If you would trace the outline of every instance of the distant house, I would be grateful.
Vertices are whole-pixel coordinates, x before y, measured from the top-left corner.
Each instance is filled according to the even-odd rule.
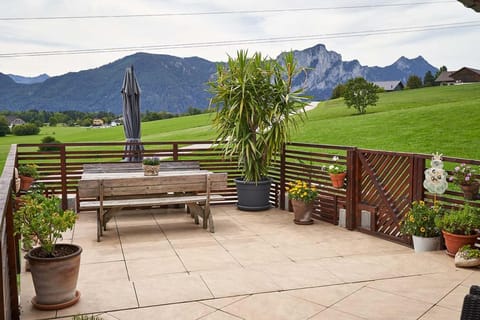
[[[6,117],[8,124],[8,125],[11,130],[14,126],[18,125],[22,125],[25,124],[25,121],[22,119],[15,116],[6,116]]]
[[[102,126],[104,125],[104,121],[101,119],[96,118],[92,120],[93,127],[94,126]]]
[[[451,77],[451,73],[452,75],[453,71],[444,71],[439,74],[439,75],[435,80],[435,82],[439,83],[441,85],[446,85],[455,84],[456,80]]]
[[[381,88],[386,92],[403,90],[404,88],[402,81],[379,81],[375,82],[371,82]]]
[[[466,83],[480,82],[480,70],[475,69],[467,67],[463,67],[457,71],[445,71],[440,74],[435,81],[436,82],[442,85]]]

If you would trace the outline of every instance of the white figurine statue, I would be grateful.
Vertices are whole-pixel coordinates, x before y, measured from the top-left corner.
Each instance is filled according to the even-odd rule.
[[[431,168],[425,169],[425,179],[423,183],[424,188],[428,190],[430,193],[441,194],[445,192],[448,187],[447,178],[447,174],[443,168],[442,155],[437,153],[433,155],[431,163]]]

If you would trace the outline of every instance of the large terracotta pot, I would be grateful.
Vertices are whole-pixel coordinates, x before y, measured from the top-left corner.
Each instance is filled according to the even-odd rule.
[[[333,174],[335,173],[330,173],[330,177],[332,182],[333,187],[338,188],[342,188],[344,184],[344,180],[346,176],[346,173],[341,173]]]
[[[479,235],[478,234],[470,235],[463,235],[453,234],[445,231],[445,230],[441,230],[445,241],[445,245],[447,249],[446,253],[451,256],[455,256],[455,255],[461,247],[465,245],[469,245],[473,246],[475,244],[476,240]]]
[[[32,300],[32,304],[38,309],[43,310],[56,310],[68,307],[78,302],[80,295],[76,288],[79,271],[82,248],[76,245],[68,244],[57,244],[56,247],[64,246],[67,250],[71,250],[73,253],[62,257],[46,258],[39,257],[35,254],[42,248],[35,248],[29,251],[25,257],[29,262],[36,295]]]
[[[464,198],[467,200],[475,200],[477,197],[479,190],[480,185],[478,183],[474,183],[470,185],[462,185],[460,186],[464,194]]]
[[[313,209],[313,202],[306,203],[306,202],[300,200],[296,200],[292,199],[291,201],[292,203],[295,219],[294,217],[294,222],[297,224],[305,225],[314,223],[312,218],[311,220],[311,216]]]

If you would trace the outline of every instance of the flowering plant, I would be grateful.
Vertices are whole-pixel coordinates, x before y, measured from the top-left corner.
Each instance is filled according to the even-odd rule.
[[[411,209],[406,215],[401,225],[401,232],[404,234],[417,236],[422,237],[434,237],[440,235],[440,229],[436,226],[435,221],[435,217],[441,214],[441,208],[436,201],[433,206],[430,207],[426,205],[424,201],[413,201]]]
[[[341,165],[334,164],[330,164],[328,168],[328,172],[333,174],[337,174],[346,172],[346,167]],[[332,160],[336,162],[337,161],[339,160],[339,157],[337,156],[333,156]]]
[[[453,175],[449,177],[449,181],[453,182],[458,185],[471,185],[475,183],[476,181],[474,177],[475,170],[469,166],[463,163],[461,165],[454,168]]]
[[[318,191],[316,187],[311,184],[307,184],[306,182],[299,180],[298,179],[295,183],[290,181],[286,190],[288,191],[288,195],[289,199],[299,200],[308,203],[312,202],[318,195]]]

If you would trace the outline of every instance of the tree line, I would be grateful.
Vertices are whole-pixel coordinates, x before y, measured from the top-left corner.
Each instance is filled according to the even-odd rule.
[[[110,123],[115,120],[117,120],[122,117],[110,112],[101,111],[97,112],[85,112],[73,110],[69,110],[56,112],[32,109],[25,111],[8,111],[6,110],[0,111],[0,136],[5,136],[6,134],[23,135],[34,135],[39,133],[41,127],[46,125],[51,126],[63,125],[64,126],[79,126],[88,127],[93,125],[93,119],[100,119],[105,123]],[[158,112],[148,111],[141,114],[141,121],[145,122],[165,119],[182,116],[194,115],[204,113],[210,111],[189,107],[186,113],[180,114],[175,114],[163,111]],[[10,129],[7,116],[11,116],[22,119],[26,123],[22,125],[17,125]]]
[[[447,71],[446,66],[443,66],[436,72],[434,76],[431,71],[427,71],[424,76],[423,79],[416,75],[410,75],[408,79],[405,87],[408,89],[415,89],[425,87],[438,86],[436,85],[440,85],[434,81],[443,71]],[[338,84],[333,90],[330,99],[334,99],[342,97],[346,97],[345,96],[346,85],[347,83]],[[376,92],[380,92],[382,91],[379,87]]]

